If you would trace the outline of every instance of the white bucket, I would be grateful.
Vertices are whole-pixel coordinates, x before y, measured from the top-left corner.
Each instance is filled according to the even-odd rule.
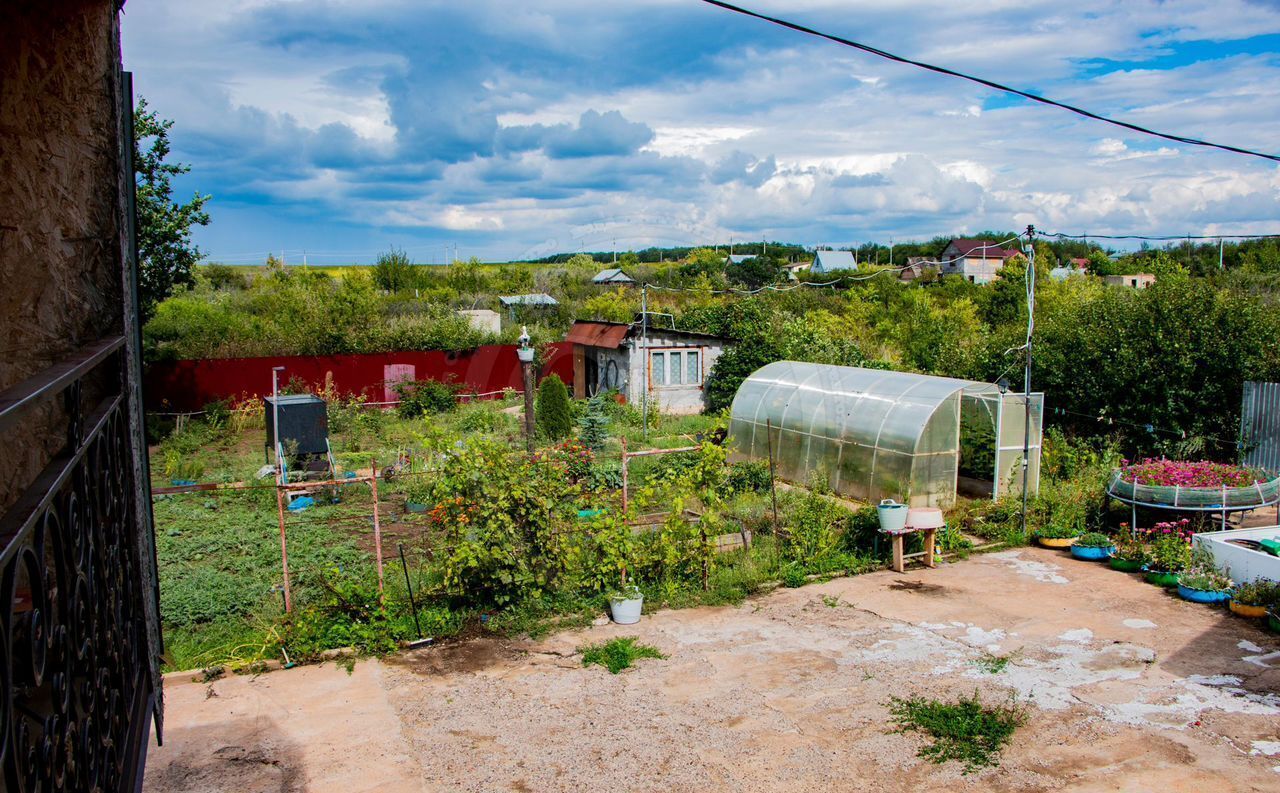
[[[622,598],[610,598],[610,605],[613,622],[620,624],[633,624],[638,622],[641,616],[643,603],[643,596],[634,599]]]
[[[883,499],[878,506],[878,512],[881,532],[892,533],[902,532],[906,526],[908,510],[907,505],[898,503],[892,499]]]

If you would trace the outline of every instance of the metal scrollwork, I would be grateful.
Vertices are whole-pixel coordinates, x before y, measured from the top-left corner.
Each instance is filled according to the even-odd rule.
[[[150,691],[144,614],[134,530],[135,521],[130,446],[123,398],[113,399],[99,416],[85,421],[79,409],[79,389],[66,401],[73,414],[68,434],[75,445],[47,469],[34,487],[47,486],[36,508],[4,542],[0,589],[9,604],[0,615],[0,763],[5,791],[113,791],[131,785],[137,769],[130,766],[139,755]]]

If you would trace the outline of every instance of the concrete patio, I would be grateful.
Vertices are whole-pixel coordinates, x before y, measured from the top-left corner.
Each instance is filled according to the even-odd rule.
[[[1221,610],[1190,604],[1141,580],[1049,550],[1025,548],[977,557],[930,571],[882,572],[771,594],[736,607],[661,612],[634,626],[607,625],[529,643],[491,639],[448,645],[357,664],[353,674],[330,664],[199,684],[168,679],[165,746],[149,750],[147,791],[583,790],[1164,790],[1265,791],[1280,788],[1280,638]],[[1000,767],[965,776],[959,764],[936,765],[917,758],[918,736],[889,734],[885,704],[890,696],[923,693],[946,699],[978,690],[988,702],[1029,702],[1029,720],[1003,755]],[[614,676],[599,667],[581,668],[578,645],[616,635],[637,635],[669,655]],[[1010,659],[998,673],[978,662],[993,655]]]

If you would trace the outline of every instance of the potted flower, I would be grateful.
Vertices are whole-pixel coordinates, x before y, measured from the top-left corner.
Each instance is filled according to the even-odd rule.
[[[1189,567],[1191,559],[1191,550],[1189,545],[1180,534],[1166,534],[1160,536],[1152,543],[1148,562],[1143,568],[1146,580],[1150,583],[1167,587],[1177,586],[1178,575]]]
[[[609,593],[608,597],[613,621],[619,624],[634,624],[640,620],[643,604],[643,594],[635,584],[623,584],[618,591]]]
[[[1109,558],[1109,565],[1114,569],[1124,572],[1139,572],[1148,561],[1148,553],[1147,546],[1132,533],[1127,524],[1122,524],[1121,532],[1116,539],[1114,547]]]
[[[1269,607],[1280,605],[1280,583],[1263,578],[1239,584],[1231,591],[1231,599],[1228,604],[1231,611],[1241,616],[1257,619],[1265,618]]]
[[[1108,559],[1115,548],[1114,542],[1110,536],[1097,532],[1089,532],[1080,536],[1070,547],[1071,556],[1079,559],[1094,561]]]
[[[1232,582],[1229,577],[1212,567],[1202,567],[1194,566],[1178,575],[1178,593],[1183,599],[1198,603],[1217,604],[1225,603],[1231,599]]]
[[[1038,543],[1045,547],[1057,549],[1069,548],[1074,544],[1082,533],[1079,529],[1072,527],[1049,525],[1037,530],[1036,535]]]

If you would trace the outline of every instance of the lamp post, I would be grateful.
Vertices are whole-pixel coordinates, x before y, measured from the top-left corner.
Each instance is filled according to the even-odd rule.
[[[525,422],[525,434],[527,451],[531,456],[534,451],[535,423],[534,411],[533,378],[533,368],[534,350],[530,345],[530,338],[526,327],[522,327],[522,333],[518,339],[517,355],[521,364],[523,381]]]

